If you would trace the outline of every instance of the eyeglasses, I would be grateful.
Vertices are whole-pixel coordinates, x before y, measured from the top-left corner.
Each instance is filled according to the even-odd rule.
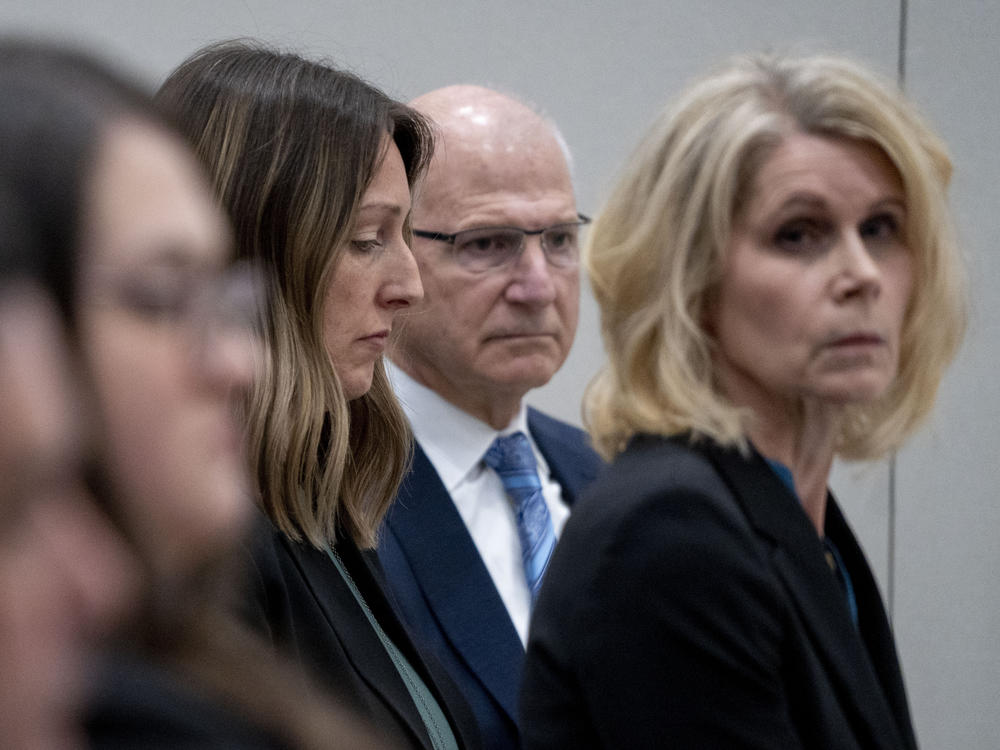
[[[590,218],[578,213],[576,221],[557,224],[543,229],[531,230],[508,226],[475,228],[451,234],[424,230],[413,229],[413,236],[451,244],[453,258],[461,267],[474,272],[484,272],[502,268],[513,262],[522,253],[527,235],[540,235],[540,243],[547,262],[555,268],[572,268],[579,262],[579,229],[590,222]]]
[[[208,331],[219,333],[224,331],[257,333],[262,319],[265,293],[262,272],[251,264],[241,262],[219,272],[212,273],[199,269],[169,266],[157,266],[125,272],[101,274],[96,279],[109,292],[106,300],[137,317],[155,323],[176,324],[202,335]]]

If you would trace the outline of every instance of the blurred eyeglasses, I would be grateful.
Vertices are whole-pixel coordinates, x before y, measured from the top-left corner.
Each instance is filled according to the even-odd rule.
[[[507,226],[475,228],[450,234],[441,232],[414,229],[413,234],[418,237],[450,244],[452,248],[452,256],[458,265],[471,272],[484,272],[501,269],[513,263],[524,250],[527,235],[540,235],[540,243],[547,262],[554,267],[562,269],[574,268],[579,262],[579,235],[582,226],[590,223],[590,218],[578,213],[576,221],[562,223],[541,229],[531,230]]]
[[[150,322],[183,326],[199,336],[224,333],[259,335],[263,316],[265,295],[263,274],[251,263],[241,262],[217,272],[183,266],[164,265],[106,274],[98,279],[111,295],[110,302],[137,317]]]

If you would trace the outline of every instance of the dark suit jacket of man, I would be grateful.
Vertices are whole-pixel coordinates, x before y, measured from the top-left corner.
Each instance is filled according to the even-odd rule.
[[[824,531],[838,549],[852,580],[859,617],[858,628],[852,621],[844,592],[826,560],[823,543],[794,495],[758,453],[747,458],[704,441],[693,448],[684,440],[639,436],[577,504],[557,548],[533,615],[521,704],[525,748],[748,748],[778,750],[910,750],[916,746],[894,642],[875,581],[863,554],[833,498],[829,498]]]
[[[519,637],[472,538],[435,469],[418,445],[411,469],[387,518],[378,552],[404,619],[416,637],[431,646],[469,701],[478,722],[485,749],[518,748],[517,701],[524,651]],[[603,465],[582,431],[529,408],[528,428],[562,490],[563,499],[570,505],[588,482],[593,480]]]
[[[249,623],[275,643],[280,650],[302,664],[308,674],[362,718],[382,731],[393,746],[431,750],[432,743],[416,706],[391,658],[328,555],[304,543],[295,543],[264,519],[252,539],[251,556],[253,567],[244,614]],[[337,542],[338,553],[377,621],[435,695],[462,748],[481,748],[476,722],[466,702],[451,679],[433,656],[417,649],[386,597],[384,576],[374,551],[360,551],[349,538]]]

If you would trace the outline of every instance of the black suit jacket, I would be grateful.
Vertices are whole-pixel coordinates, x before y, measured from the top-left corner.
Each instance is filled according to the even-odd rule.
[[[95,688],[87,713],[85,725],[89,747],[95,750],[203,750],[207,748],[223,748],[227,750],[291,750],[289,746],[265,732],[224,702],[200,691],[190,680],[146,656],[117,650],[105,659],[95,677]]]
[[[418,444],[411,469],[387,517],[378,551],[403,617],[418,639],[432,648],[468,700],[478,722],[484,747],[493,750],[518,748],[517,701],[524,650],[516,630],[471,537],[448,492],[434,468]],[[528,429],[548,464],[554,479],[560,484],[564,500],[571,505],[583,488],[594,479],[603,464],[580,430],[529,408]]]
[[[795,496],[757,453],[748,458],[705,442],[691,448],[685,440],[638,437],[577,505],[553,557],[532,621],[521,701],[525,748],[727,748],[865,750],[912,749],[916,746],[892,634],[870,568],[833,498],[829,498],[824,531],[839,550],[852,579],[859,611],[859,627],[853,624],[843,591],[826,561],[823,544]]]
[[[431,740],[405,684],[364,613],[328,555],[304,543],[296,543],[263,520],[252,541],[251,555],[253,567],[245,615],[247,620],[305,668],[310,675],[364,719],[384,732],[387,740],[401,747],[431,750]],[[475,721],[464,699],[436,660],[418,651],[386,597],[384,579],[375,552],[361,552],[348,538],[337,542],[337,552],[378,622],[435,695],[451,725],[461,748],[480,748]]]

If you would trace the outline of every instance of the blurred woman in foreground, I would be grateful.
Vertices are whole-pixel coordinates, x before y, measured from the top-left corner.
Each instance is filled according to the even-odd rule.
[[[55,206],[43,228],[63,233],[56,244],[63,256],[43,258],[50,288],[67,290],[62,308],[87,381],[98,440],[90,475],[99,498],[138,554],[148,578],[143,610],[109,657],[87,726],[95,747],[328,747],[357,741],[353,727],[305,696],[298,675],[275,663],[269,651],[234,622],[223,605],[233,579],[226,574],[252,513],[233,401],[250,383],[255,364],[252,327],[257,309],[254,278],[230,265],[230,230],[193,155],[154,109],[149,98],[120,77],[80,54],[27,43],[0,44],[2,139],[21,177],[16,187],[29,203],[42,194]]]
[[[588,390],[584,413],[597,447],[615,463],[575,510],[557,549],[533,619],[522,700],[527,747],[914,748],[915,741],[893,638],[871,570],[826,484],[834,457],[875,460],[900,446],[927,414],[964,329],[964,287],[945,194],[951,166],[942,146],[898,91],[851,62],[830,57],[739,59],[689,88],[648,132],[591,232],[587,259],[610,361]]]

